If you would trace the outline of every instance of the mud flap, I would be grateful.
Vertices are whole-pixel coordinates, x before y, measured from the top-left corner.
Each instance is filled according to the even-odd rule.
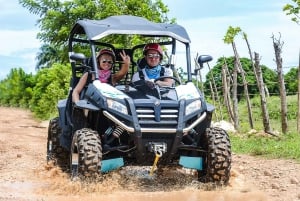
[[[114,159],[102,160],[101,171],[101,172],[106,173],[104,172],[109,172],[109,171],[117,169],[123,166],[124,166],[124,162],[123,158],[112,158]]]
[[[203,170],[203,161],[202,157],[194,157],[184,156],[180,156],[179,164],[186,168],[194,169],[199,170]]]

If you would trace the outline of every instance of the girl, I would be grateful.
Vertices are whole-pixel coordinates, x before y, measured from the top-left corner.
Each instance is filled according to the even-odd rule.
[[[111,69],[114,63],[116,58],[114,52],[108,49],[104,49],[100,50],[96,58],[98,63],[98,68],[99,80],[103,83],[108,83],[113,85],[113,86],[124,77],[127,73],[129,68],[130,62],[130,57],[126,54],[124,50],[120,53],[120,57],[121,56],[123,61],[121,69],[116,73],[114,74],[111,73]],[[86,72],[80,79],[78,83],[74,89],[72,94],[72,98],[73,102],[75,102],[79,101],[79,95],[82,90],[86,84],[88,76],[88,72]],[[95,80],[94,76],[92,79]]]

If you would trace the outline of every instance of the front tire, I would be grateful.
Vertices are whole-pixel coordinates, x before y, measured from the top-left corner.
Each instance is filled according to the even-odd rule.
[[[231,146],[230,142],[229,137],[226,131],[220,128],[214,127],[210,128],[207,128],[206,133],[207,153],[205,162],[204,179],[205,182],[212,182],[226,185],[230,179],[231,161]],[[200,170],[197,175],[204,174]],[[202,180],[204,178],[198,178]]]
[[[88,128],[82,128],[84,129],[77,130],[74,134],[71,146],[71,152],[70,159],[72,178],[80,175],[87,176],[91,176],[100,174],[101,169],[102,153],[102,149],[101,142],[98,132]]]
[[[62,170],[66,170],[69,166],[69,151],[60,145],[60,137],[62,133],[62,130],[59,125],[59,118],[57,117],[55,118],[50,120],[48,128],[47,150],[47,162],[54,161],[54,164],[59,166]]]

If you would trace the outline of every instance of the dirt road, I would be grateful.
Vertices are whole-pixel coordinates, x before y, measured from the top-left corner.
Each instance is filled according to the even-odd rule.
[[[92,182],[71,181],[69,177],[58,168],[51,164],[46,164],[46,143],[48,122],[39,122],[33,119],[31,113],[25,110],[10,108],[0,108],[0,201],[96,201],[120,200],[125,201],[143,200],[186,201],[206,200],[211,201],[264,201],[268,200],[275,201],[295,201],[300,200],[300,164],[289,160],[266,160],[261,158],[242,155],[233,154],[232,175],[228,186],[215,189],[211,185],[198,183],[194,175],[187,171],[170,169],[164,170],[161,176],[147,177],[148,170],[144,168],[137,169],[133,168],[125,168],[105,175],[105,179],[96,183]]]

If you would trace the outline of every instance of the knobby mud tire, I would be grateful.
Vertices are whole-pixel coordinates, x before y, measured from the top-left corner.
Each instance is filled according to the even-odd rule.
[[[205,169],[204,182],[212,182],[217,184],[224,185],[228,184],[230,178],[231,162],[232,161],[231,154],[231,145],[229,137],[226,131],[220,128],[214,127],[206,129],[207,150],[207,154],[205,164]]]
[[[55,118],[50,120],[48,130],[47,149],[47,162],[52,161],[53,161],[55,165],[59,166],[63,171],[66,171],[69,167],[69,151],[60,145],[60,135],[62,134],[62,130],[59,125],[59,118],[57,117]]]
[[[83,176],[88,177],[97,175],[99,176],[101,172],[102,150],[101,141],[98,132],[88,128],[82,128],[84,129],[77,130],[74,134],[71,147],[71,158],[70,156],[71,166],[72,176],[74,177],[79,176]]]

